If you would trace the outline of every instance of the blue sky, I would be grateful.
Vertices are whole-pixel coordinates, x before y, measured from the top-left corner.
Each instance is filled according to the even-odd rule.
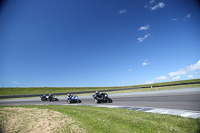
[[[195,0],[97,0],[7,0],[2,3],[0,11],[0,86],[9,87],[41,87],[45,86],[48,87],[60,87],[115,86],[123,86],[180,80],[196,78],[200,78],[200,4]]]

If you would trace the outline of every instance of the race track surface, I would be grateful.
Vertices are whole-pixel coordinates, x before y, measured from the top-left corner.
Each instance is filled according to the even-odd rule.
[[[125,93],[113,94],[109,94],[109,97],[113,99],[113,103],[101,103],[101,105],[112,106],[116,106],[137,107],[146,107],[174,109],[189,110],[196,111],[200,111],[200,88],[185,88],[187,89],[166,90],[162,91],[142,92]],[[0,100],[0,105],[46,105],[44,104],[51,105],[63,105],[68,104],[64,98],[65,97],[57,97],[61,100],[59,101],[55,101],[51,102],[47,101],[44,102],[39,99],[41,98],[23,99],[4,100]],[[82,103],[77,104],[80,105],[97,105],[91,95],[87,95],[89,96],[79,96],[79,97],[82,101]]]

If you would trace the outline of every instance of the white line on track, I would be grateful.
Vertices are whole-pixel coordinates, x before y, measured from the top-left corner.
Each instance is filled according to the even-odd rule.
[[[170,115],[174,115],[188,118],[192,118],[197,119],[195,118],[200,118],[200,111],[196,111],[184,110],[172,109],[156,108],[139,107],[134,107],[124,106],[120,106],[104,105],[90,105],[84,104],[86,105],[72,104],[62,104],[64,105],[68,105],[83,106],[89,106],[100,107],[115,108],[128,109],[133,110],[146,112],[151,113],[165,114]]]

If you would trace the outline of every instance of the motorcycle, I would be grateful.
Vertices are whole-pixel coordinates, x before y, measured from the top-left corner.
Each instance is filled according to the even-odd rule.
[[[49,94],[48,96],[45,94],[41,96],[41,100],[44,101],[59,101],[59,100],[55,95]]]
[[[55,95],[51,95],[48,97],[49,101],[59,101],[59,100]]]
[[[72,103],[81,103],[82,102],[79,98],[79,97],[75,95],[76,96],[71,95],[70,96],[66,96],[65,98],[66,100],[69,104]]]
[[[48,96],[45,94],[41,96],[40,96],[42,101],[47,101],[48,100]]]
[[[94,93],[93,97],[97,104],[98,103],[111,103],[114,101],[110,98],[109,98],[107,93],[100,93],[99,95],[95,94]]]

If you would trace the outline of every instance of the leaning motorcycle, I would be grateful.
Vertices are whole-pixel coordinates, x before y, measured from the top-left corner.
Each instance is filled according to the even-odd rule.
[[[47,95],[45,94],[41,96],[41,100],[44,101],[59,101],[59,99],[54,95]]]
[[[45,93],[44,95],[40,96],[41,97],[41,101],[47,101],[48,99],[48,95],[47,97]]]
[[[98,95],[94,94],[93,97],[97,104],[98,103],[111,103],[114,101],[110,98],[109,98],[107,93],[101,93]]]
[[[73,96],[73,95],[69,97],[65,97],[66,101],[70,104],[71,103],[81,103],[82,102],[79,98],[78,96]]]
[[[52,95],[48,97],[48,100],[51,101],[59,101],[59,99],[54,95]]]

